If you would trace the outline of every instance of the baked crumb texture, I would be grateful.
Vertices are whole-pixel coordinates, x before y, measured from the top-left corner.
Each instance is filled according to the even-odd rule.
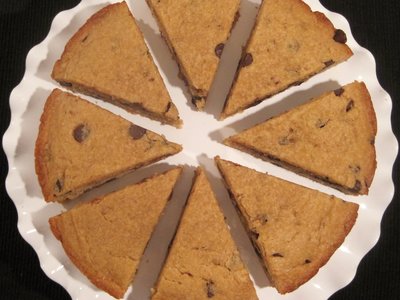
[[[185,82],[192,97],[192,102],[198,110],[202,110],[205,106],[207,97],[216,73],[223,50],[232,29],[239,15],[240,0],[182,0],[178,1],[174,0],[146,0],[149,6],[158,23],[162,35],[179,66],[180,72],[180,76]]]
[[[83,274],[95,285],[116,298],[122,298],[134,278],[140,260],[155,227],[172,193],[174,187],[181,173],[181,168],[177,167],[159,175],[154,176],[139,183],[78,206],[60,215],[54,217],[49,220],[52,231],[57,239],[61,241],[66,253]]]
[[[244,50],[237,70],[236,77],[226,100],[221,119],[226,118],[257,104],[266,99],[292,86],[300,84],[312,76],[331,66],[347,60],[353,53],[346,44],[347,39],[345,33],[341,30],[335,28],[325,15],[319,12],[312,12],[309,6],[300,0],[264,0],[260,8],[256,22],[250,37]]]
[[[216,162],[238,211],[256,250],[263,262],[270,280],[279,292],[283,294],[293,291],[313,277],[343,242],[345,238],[352,228],[357,218],[358,205],[283,180],[221,159],[217,157]]]
[[[157,161],[181,151],[181,146],[167,141],[164,137],[132,123],[118,116],[74,95],[55,89],[47,99],[42,116],[35,151],[35,167],[45,200],[50,201],[62,201],[75,198],[86,191],[105,182],[121,176],[133,170]]]
[[[172,101],[144,40],[143,36],[125,1],[109,5],[94,14],[75,34],[68,42],[60,59],[56,62],[52,74],[52,78],[71,90],[99,98],[121,107],[132,113],[137,113],[161,122],[180,127],[182,122],[179,117],[178,110]]]
[[[237,249],[232,239],[214,194],[203,170],[199,168],[182,218],[165,264],[161,273],[151,300],[165,300],[169,299],[182,300],[190,299],[249,300],[254,300],[258,299],[248,274],[241,260]]]
[[[375,173],[376,167],[375,137],[377,132],[377,126],[375,114],[369,93],[364,83],[360,82],[354,82],[334,91],[326,93],[311,101],[244,131],[225,140],[225,144],[249,153],[262,159],[269,161],[346,193],[354,195],[367,195]]]

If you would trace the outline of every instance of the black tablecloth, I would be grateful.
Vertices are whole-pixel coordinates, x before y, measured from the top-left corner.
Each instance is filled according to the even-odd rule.
[[[80,2],[78,0],[0,0],[0,98],[0,131],[2,135],[8,126],[10,118],[9,104],[8,104],[10,92],[21,81],[25,68],[25,59],[28,51],[36,44],[42,41],[48,33],[52,19],[59,11],[71,8]],[[374,54],[377,64],[377,72],[379,81],[392,97],[394,107],[392,117],[393,130],[399,137],[400,121],[399,87],[400,83],[400,5],[398,0],[358,0],[348,1],[322,0],[321,2],[330,10],[343,14],[349,22],[356,40]],[[6,193],[4,183],[8,168],[5,155],[1,152],[0,181],[0,299],[71,299],[66,291],[57,284],[48,279],[41,269],[35,252],[21,237],[17,229],[17,214],[13,203]],[[399,228],[400,196],[398,192],[385,214],[382,223],[382,233],[377,246],[362,260],[355,278],[350,285],[333,295],[330,299],[400,299],[400,257],[398,253],[400,236]],[[393,176],[396,186],[399,187],[399,167],[396,163]],[[364,233],[368,235],[368,228]]]

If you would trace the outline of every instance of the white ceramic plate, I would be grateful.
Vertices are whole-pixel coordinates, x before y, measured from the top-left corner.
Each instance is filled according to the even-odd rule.
[[[315,10],[324,12],[337,28],[342,28],[347,34],[349,44],[355,55],[347,62],[332,68],[314,77],[298,87],[293,87],[261,104],[222,122],[216,120],[221,110],[238,62],[242,46],[246,41],[254,22],[259,2],[255,0],[242,1],[241,16],[224,51],[219,71],[205,112],[201,113],[193,110],[182,82],[178,77],[178,69],[160,35],[145,1],[129,1],[169,91],[185,123],[183,128],[179,130],[126,112],[112,105],[87,97],[91,101],[137,124],[165,135],[168,139],[184,145],[183,152],[162,162],[140,170],[119,180],[94,190],[77,200],[64,204],[45,204],[34,170],[34,145],[38,130],[40,116],[46,99],[52,89],[59,86],[49,78],[53,64],[60,56],[67,41],[92,14],[111,1],[85,0],[73,9],[59,13],[54,20],[47,38],[29,52],[26,63],[26,71],[23,80],[13,91],[10,98],[12,117],[10,126],[4,136],[3,145],[8,158],[9,172],[6,182],[6,187],[17,208],[19,217],[18,226],[21,235],[36,251],[42,268],[49,277],[63,286],[70,294],[73,299],[112,299],[109,295],[97,289],[79,272],[66,256],[59,242],[52,236],[48,224],[48,219],[80,202],[161,171],[175,164],[186,164],[187,168],[147,249],[134,283],[124,298],[139,300],[147,299],[160,269],[185,199],[190,188],[194,167],[201,165],[205,167],[230,226],[232,234],[255,283],[259,299],[325,299],[349,283],[355,275],[359,262],[378,240],[382,215],[392,199],[394,191],[391,173],[398,146],[391,128],[390,117],[392,105],[390,97],[381,87],[377,81],[374,58],[367,50],[360,47],[352,37],[348,23],[342,16],[328,11],[316,0],[305,1]],[[226,192],[212,159],[216,154],[241,164],[360,204],[358,220],[345,242],[314,278],[294,292],[284,296],[279,294],[269,284]],[[371,94],[378,121],[378,132],[376,144],[378,166],[369,196],[357,197],[347,196],[339,192],[220,144],[223,138],[242,130],[299,104],[326,91],[331,90],[355,80],[365,81]]]

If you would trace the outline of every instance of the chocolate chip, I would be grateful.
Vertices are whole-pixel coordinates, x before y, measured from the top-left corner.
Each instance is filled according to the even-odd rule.
[[[75,140],[79,143],[80,143],[84,142],[87,138],[89,136],[90,132],[89,128],[84,124],[80,124],[74,129],[73,134],[73,136]]]
[[[235,197],[232,191],[230,190],[232,189],[227,189],[229,195],[231,199],[235,199]],[[236,203],[237,204],[235,200],[233,203],[236,207]]]
[[[340,29],[337,29],[335,32],[333,39],[337,42],[340,43],[345,44],[347,41],[347,37],[344,31]]]
[[[58,83],[62,86],[67,87],[71,87],[72,85],[72,83],[61,81]]]
[[[172,106],[172,102],[169,102],[167,105],[166,112],[165,110],[166,113],[170,110]]]
[[[298,80],[300,81],[296,81],[290,84],[289,87],[297,86],[301,85],[304,81]]]
[[[215,53],[218,58],[221,58],[222,52],[223,54],[224,46],[226,46],[222,43],[218,44],[215,48]]]
[[[241,63],[240,62],[241,67],[246,67],[252,64],[253,62],[253,58],[251,53],[246,53],[246,55],[242,58]]]
[[[311,263],[311,260],[307,259],[305,260],[305,264],[307,264]]]
[[[336,89],[334,92],[335,95],[339,97],[343,94],[345,90],[342,88],[338,88],[340,89]]]
[[[61,192],[63,188],[63,181],[59,179],[58,178],[55,184],[56,192]]]
[[[251,105],[251,106],[255,106],[259,104],[263,101],[263,99],[259,99],[258,98],[254,99],[254,100]]]
[[[354,189],[359,191],[360,189],[361,191],[361,182],[358,180],[357,179],[354,187]]]
[[[87,40],[88,36],[87,34],[81,41],[83,43]]]
[[[250,231],[250,232],[253,239],[257,240],[259,237],[259,233],[253,230]]]
[[[360,192],[362,187],[361,182],[358,180],[356,180],[354,187],[350,190],[351,192],[356,193]]]
[[[258,257],[262,258],[262,254],[260,249],[258,245],[253,241],[253,245],[257,255],[258,255]]]
[[[196,107],[197,105],[197,103],[203,101],[201,100],[205,99],[205,97],[197,96],[192,96],[192,102]]]
[[[280,258],[284,257],[282,254],[278,253],[275,253],[271,255],[274,257],[282,257]]]
[[[352,100],[350,101],[349,101],[346,107],[346,112],[349,112],[354,106],[354,101]]]
[[[215,293],[214,288],[214,282],[212,281],[207,281],[206,285],[207,291],[207,297],[210,298],[214,297]]]
[[[334,64],[335,62],[333,60],[329,60],[324,62],[326,68],[327,68]]]
[[[318,119],[318,121],[316,123],[316,127],[321,129],[323,128],[329,123],[330,119],[329,119],[325,121],[324,121],[320,119]]]
[[[132,124],[129,129],[129,133],[134,140],[137,140],[141,138],[146,134],[147,130],[141,127],[134,124]]]
[[[375,138],[372,138],[370,141],[371,146],[372,145],[375,145]]]
[[[257,220],[263,225],[267,223],[268,221],[268,219],[266,215],[262,214],[262,215],[257,216],[256,220]]]

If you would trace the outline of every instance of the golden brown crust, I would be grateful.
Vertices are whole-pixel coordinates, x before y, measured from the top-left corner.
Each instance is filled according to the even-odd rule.
[[[244,131],[225,140],[224,144],[233,147],[327,185],[337,189],[347,194],[358,195],[368,194],[368,190],[372,182],[376,168],[376,154],[374,144],[376,133],[376,118],[371,99],[368,91],[364,83],[354,82],[332,92],[326,93],[302,105]]]
[[[344,61],[352,55],[351,49],[341,41],[340,43],[333,40],[336,31],[333,25],[325,15],[319,12],[312,12],[309,6],[300,0],[264,0],[258,14],[257,19],[250,37],[244,50],[230,91],[226,99],[223,111],[220,118],[224,119],[257,104],[266,99],[294,85],[298,85],[314,75],[329,67]]]
[[[336,251],[343,243],[346,237],[350,232],[354,225],[357,219],[358,215],[358,206],[354,206],[354,208],[350,210],[347,219],[343,223],[343,228],[342,235],[338,236],[336,241],[330,245],[329,249],[327,249],[325,253],[322,254],[319,260],[314,263],[320,268],[312,268],[306,272],[300,277],[296,279],[295,283],[292,282],[290,283],[284,281],[279,283],[279,287],[277,286],[279,293],[284,294],[292,292],[302,285],[307,282],[317,274],[319,270],[321,268],[325,265]]]
[[[300,186],[266,174],[260,173],[231,162],[216,157],[215,161],[224,179],[225,184],[237,208],[244,226],[249,234],[255,248],[263,260],[269,278],[278,291],[283,294],[293,291],[313,277],[328,260],[342,243],[354,224],[357,217],[358,205]]]
[[[49,120],[52,116],[54,109],[55,102],[55,98],[59,97],[62,92],[58,89],[55,89],[50,95],[45,103],[44,110],[41,116],[38,137],[36,141],[35,148],[35,168],[42,191],[44,198],[47,202],[53,201],[53,188],[49,184],[48,179],[48,175],[49,171],[45,162],[46,153],[47,145],[49,141],[49,131],[50,129],[48,125],[50,123]]]
[[[373,146],[370,150],[372,151],[368,154],[370,156],[366,158],[371,162],[373,162],[369,165],[369,169],[366,171],[365,182],[365,187],[366,191],[364,190],[365,194],[368,194],[369,187],[371,186],[375,173],[377,165],[376,156],[376,150],[374,145],[375,143],[375,139],[377,132],[377,120],[371,97],[366,85],[364,82],[354,82],[359,85],[360,99],[362,102],[362,106],[365,111],[364,114],[366,115],[365,119],[367,120],[366,124],[369,125],[368,131],[370,132],[372,138],[370,142]]]
[[[56,63],[53,69],[52,78],[71,90],[94,96],[117,105],[133,113],[137,113],[158,121],[178,127],[182,126],[182,121],[179,117],[178,110],[172,102],[161,77],[145,43],[143,36],[125,2],[108,5],[90,17],[68,42],[61,57]]]
[[[61,233],[58,227],[58,216],[57,216],[50,218],[49,221],[50,228],[53,234],[56,238],[56,239],[60,241],[61,239]]]
[[[112,179],[117,178],[135,169],[150,164],[182,150],[181,146],[167,141],[164,137],[143,128],[137,126],[112,113],[71,94],[56,89],[50,94],[44,108],[35,148],[35,166],[39,181],[46,201],[61,201],[74,198],[88,190]],[[86,140],[80,141],[75,138],[75,130],[81,126],[90,130]],[[138,131],[139,137],[132,136],[131,130]]]
[[[91,16],[85,23],[71,38],[67,43],[62,54],[60,59],[56,61],[56,62],[53,68],[51,78],[55,78],[59,76],[59,73],[63,72],[62,61],[66,59],[68,53],[72,51],[74,47],[74,45],[78,43],[84,39],[94,26],[100,22],[106,14],[107,14],[111,11],[117,7],[124,5],[124,1],[120,3],[117,3],[109,5],[103,8]]]
[[[116,298],[122,298],[134,276],[141,257],[162,212],[171,195],[174,186],[182,171],[182,167],[177,167],[162,174],[156,174],[136,184],[80,205],[67,212],[49,219],[50,228],[55,236],[61,243],[67,255],[78,269],[96,286]],[[121,278],[117,276],[119,272],[129,274]],[[98,232],[102,233],[97,238],[93,238]],[[139,214],[145,214],[147,218],[144,218]],[[95,228],[97,232],[89,231]],[[112,224],[118,222],[117,226]]]
[[[119,299],[123,297],[125,293],[124,289],[116,284],[100,277],[100,276],[84,263],[82,263],[81,259],[76,256],[74,250],[65,245],[63,239],[60,229],[64,225],[60,216],[56,216],[49,219],[50,227],[54,235],[62,244],[64,248],[65,252],[74,265],[96,286],[100,289],[108,293],[114,297]]]

